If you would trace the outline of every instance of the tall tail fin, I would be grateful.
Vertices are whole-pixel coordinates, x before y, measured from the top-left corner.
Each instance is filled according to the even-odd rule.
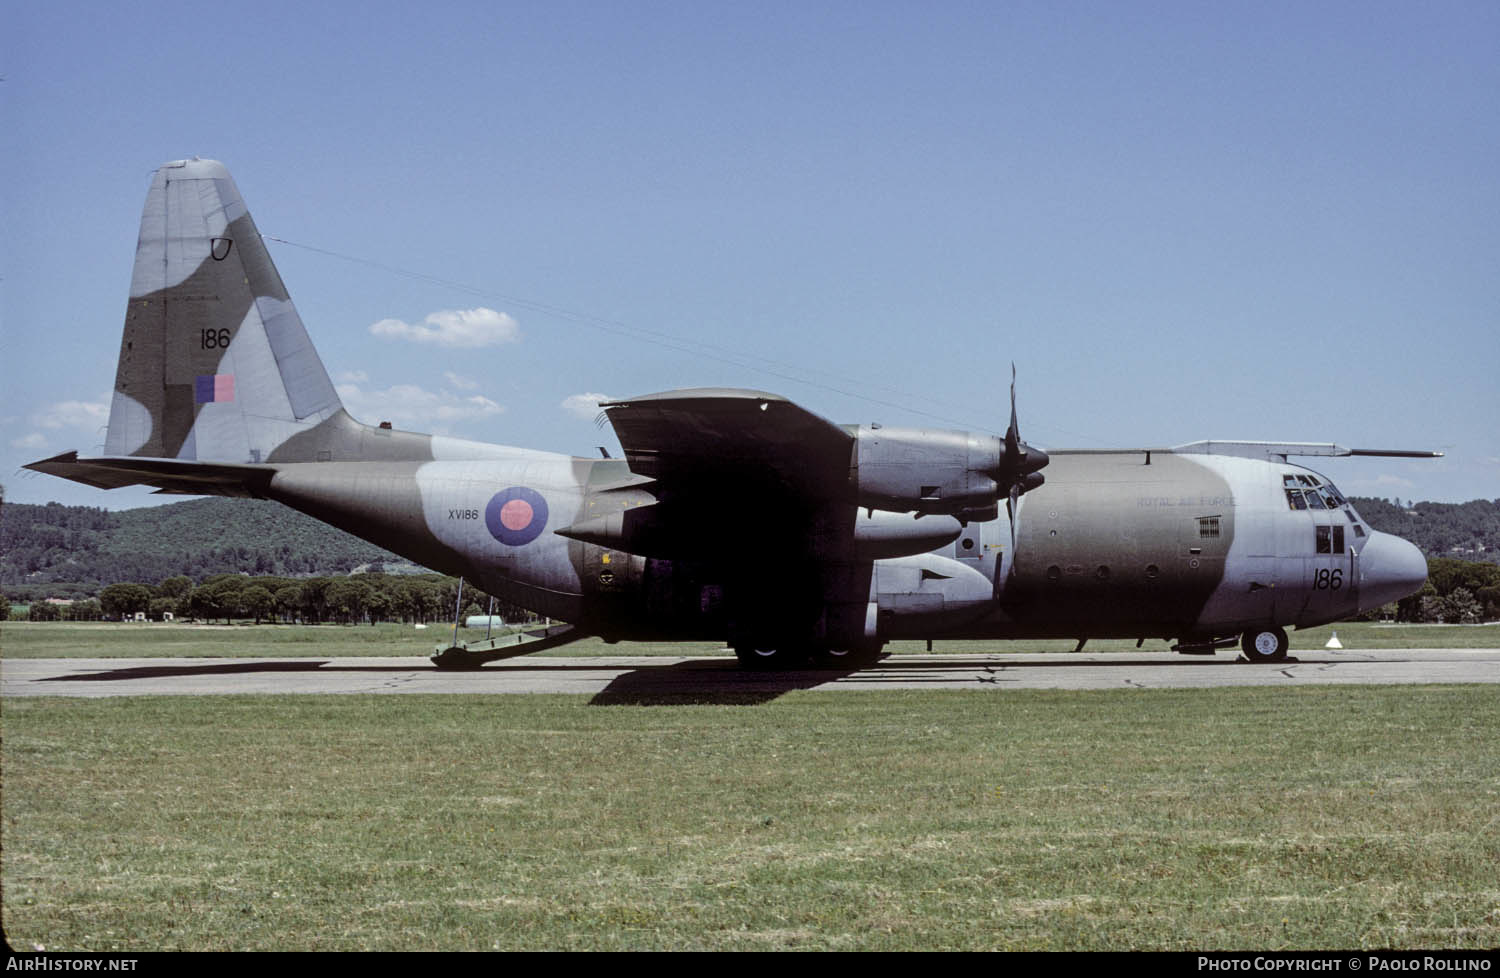
[[[342,405],[227,169],[217,161],[195,159],[167,163],[156,171],[143,212],[105,447],[105,455],[258,464],[295,437],[342,413]]]

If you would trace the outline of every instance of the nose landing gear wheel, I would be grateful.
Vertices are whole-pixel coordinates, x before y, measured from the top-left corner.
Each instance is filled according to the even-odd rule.
[[[1286,631],[1278,626],[1247,631],[1242,635],[1242,649],[1248,661],[1268,663],[1285,661],[1289,643]]]

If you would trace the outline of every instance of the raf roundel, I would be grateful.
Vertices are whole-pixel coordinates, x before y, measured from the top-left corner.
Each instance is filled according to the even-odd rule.
[[[548,516],[547,504],[542,496],[534,490],[523,487],[510,487],[496,494],[489,502],[485,510],[485,519],[488,530],[500,542],[509,546],[522,546],[536,539],[544,530]]]

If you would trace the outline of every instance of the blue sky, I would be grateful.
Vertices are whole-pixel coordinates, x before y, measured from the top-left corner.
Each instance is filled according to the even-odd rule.
[[[153,4],[11,3],[0,14],[0,222],[0,478],[7,500],[130,507],[154,500],[141,490],[97,491],[17,469],[37,457],[101,446],[141,206],[154,167],[193,154],[225,161],[271,243],[273,257],[347,406],[363,420],[577,454],[616,444],[578,395],[628,396],[677,387],[738,386],[777,391],[834,420],[1004,430],[1010,361],[1017,363],[1022,435],[1045,448],[1162,446],[1206,438],[1299,440],[1448,451],[1442,461],[1324,460],[1315,465],[1352,494],[1451,501],[1500,496],[1500,4],[915,3]]]

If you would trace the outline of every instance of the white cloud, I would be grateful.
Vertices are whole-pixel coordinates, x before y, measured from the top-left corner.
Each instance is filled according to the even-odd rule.
[[[374,335],[458,348],[474,348],[519,341],[520,337],[519,325],[510,315],[487,308],[481,307],[468,310],[444,310],[428,314],[421,324],[414,325],[395,319],[385,319],[371,325],[368,330]]]
[[[68,429],[95,434],[107,423],[109,415],[109,404],[108,400],[91,401],[69,400],[44,405],[26,418],[30,426],[54,432]],[[11,438],[8,443],[11,448],[28,452],[38,452],[48,448],[49,437],[40,430]],[[6,427],[18,426],[19,419],[14,417],[6,417]]]
[[[478,388],[478,382],[450,371],[446,371],[443,376],[451,386],[459,390],[473,390]]]
[[[357,384],[368,383],[369,377],[367,373],[363,371],[356,370],[354,371],[344,371],[338,374],[335,378],[335,382],[339,384]]]
[[[41,427],[50,429],[75,428],[94,430],[107,423],[109,412],[108,403],[104,401],[90,402],[73,400],[54,403],[33,414],[31,418],[32,422]]]
[[[389,421],[397,428],[442,433],[450,428],[452,424],[502,414],[506,408],[479,393],[463,397],[448,390],[430,391],[416,385],[400,384],[381,390],[367,390],[354,382],[336,385],[336,391],[346,407],[355,417],[370,423]]]
[[[598,415],[600,402],[615,400],[608,395],[592,392],[572,395],[564,399],[560,405],[563,410],[583,420],[593,421]]]

